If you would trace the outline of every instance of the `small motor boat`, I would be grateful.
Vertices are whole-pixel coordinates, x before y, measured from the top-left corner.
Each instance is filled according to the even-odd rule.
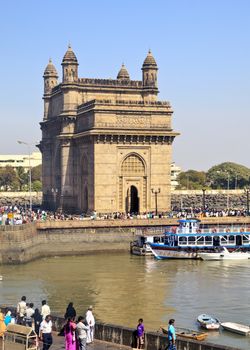
[[[250,334],[250,326],[245,325],[231,322],[223,322],[225,323],[221,323],[221,325],[223,328],[224,329],[241,335],[245,335],[246,336]]]
[[[202,314],[198,316],[197,320],[201,327],[202,327],[208,330],[218,330],[220,326],[220,321],[218,319],[206,314]]]

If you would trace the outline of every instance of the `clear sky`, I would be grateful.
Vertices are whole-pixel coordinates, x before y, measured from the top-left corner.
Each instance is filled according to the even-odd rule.
[[[14,153],[18,154],[27,153],[27,148],[23,145],[18,145],[18,139],[35,145],[41,138],[39,123],[43,116],[43,72],[51,56],[61,78],[61,62],[69,41],[79,60],[79,77],[116,78],[122,62],[126,65],[132,79],[141,79],[141,65],[150,47],[159,67],[158,82],[160,92],[159,99],[170,101],[174,110],[173,121],[173,128],[182,134],[173,143],[173,160],[185,170],[189,169],[206,170],[213,165],[226,161],[232,161],[250,167],[250,149],[249,145],[250,119],[250,0],[52,0],[2,0],[0,18],[1,43],[0,64],[0,101],[1,105],[0,154]]]

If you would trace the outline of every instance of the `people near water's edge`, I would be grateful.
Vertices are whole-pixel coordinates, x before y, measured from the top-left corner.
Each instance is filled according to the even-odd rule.
[[[43,321],[41,323],[39,331],[39,336],[41,340],[42,338],[43,344],[43,350],[48,350],[52,344],[53,343],[52,334],[52,325],[51,316],[49,315],[47,315]]]
[[[34,304],[33,303],[29,303],[28,305],[27,303],[27,309],[26,307],[25,315],[23,321],[24,321],[24,325],[29,326],[27,327],[32,327],[33,322],[34,312],[35,312],[33,308]]]
[[[73,317],[69,318],[68,318],[67,322],[64,327],[65,345],[65,349],[68,350],[76,350],[76,324]]]
[[[85,324],[86,322],[82,316],[79,316],[78,321],[76,327],[76,332],[79,349],[80,350],[86,350],[87,338],[87,331],[89,330],[89,326]]]
[[[51,311],[50,313],[50,309],[49,304],[48,306],[46,300],[42,300],[41,314],[43,318],[43,320],[45,319],[47,315],[50,315]]]
[[[25,315],[27,306],[26,303],[26,296],[22,296],[21,300],[17,305],[17,323],[19,324],[23,324],[23,320]]]
[[[168,345],[167,349],[170,350],[176,350],[176,334],[174,325],[175,321],[174,319],[170,319],[169,321],[168,330]]]
[[[143,320],[141,317],[138,321],[136,337],[137,339],[137,349],[142,349],[144,344],[144,327]]]
[[[4,318],[4,322],[7,327],[10,322],[11,324],[12,319],[11,315],[11,311],[10,310],[8,311],[7,312]]]
[[[4,321],[4,315],[1,311],[0,309],[0,337],[3,337],[4,333],[6,330],[6,325]]]
[[[89,344],[93,342],[94,340],[94,333],[95,319],[92,311],[93,309],[92,305],[90,305],[86,313],[86,320],[88,327],[89,325],[89,330],[87,332],[87,344]]]
[[[67,318],[73,318],[71,317],[75,318],[76,316],[76,311],[74,307],[73,306],[73,302],[70,302],[67,307],[66,312],[64,316],[65,320],[69,319]]]
[[[37,335],[39,335],[39,331],[41,323],[43,320],[43,318],[38,308],[36,308],[33,316],[34,320],[34,328]]]

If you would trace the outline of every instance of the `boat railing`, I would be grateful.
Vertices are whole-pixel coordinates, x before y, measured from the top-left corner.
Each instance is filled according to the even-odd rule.
[[[211,228],[207,228],[197,229],[196,232],[185,232],[185,230],[179,229],[178,228],[177,233],[182,234],[197,234],[202,233],[200,234],[215,233],[224,233],[228,234],[233,233],[240,233],[249,232],[250,234],[250,228],[246,228],[238,227],[228,228],[215,227]]]

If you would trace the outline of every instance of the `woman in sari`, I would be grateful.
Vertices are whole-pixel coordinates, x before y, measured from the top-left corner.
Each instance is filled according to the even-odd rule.
[[[6,330],[6,326],[4,322],[4,316],[2,312],[0,312],[0,337],[3,337],[4,333]]]
[[[76,328],[76,323],[74,322],[74,318],[72,317],[73,318],[68,318],[67,322],[64,327],[65,343],[65,349],[68,350],[76,350],[76,336],[75,332]]]

